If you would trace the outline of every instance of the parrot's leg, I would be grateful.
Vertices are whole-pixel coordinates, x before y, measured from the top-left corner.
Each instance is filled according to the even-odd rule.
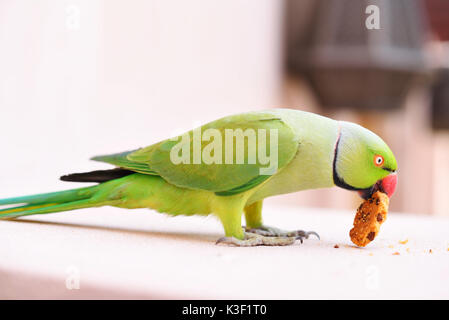
[[[245,198],[235,197],[237,198],[221,198],[220,201],[215,204],[215,212],[222,223],[225,231],[225,236],[217,240],[216,244],[223,243],[238,246],[257,246],[262,245],[281,246],[293,244],[296,240],[295,237],[288,238],[286,237],[268,237],[252,233],[245,232],[241,225],[241,216],[244,208]],[[261,210],[261,201],[260,204],[254,206],[248,211],[246,207],[244,212],[252,211],[257,212]]]
[[[244,231],[241,225],[241,217],[243,209],[243,206],[239,200],[235,199],[227,198],[229,199],[224,199],[218,202],[215,207],[215,212],[222,224],[225,232],[225,237],[232,237],[239,240],[243,240],[245,237]]]
[[[262,218],[262,200],[258,201],[257,201],[250,205],[244,208],[246,224],[247,228],[254,229],[261,227],[263,225]]]

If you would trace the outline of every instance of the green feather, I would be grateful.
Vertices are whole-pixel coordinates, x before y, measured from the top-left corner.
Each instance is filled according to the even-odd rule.
[[[122,168],[141,173],[155,175],[153,174],[157,174],[149,168],[148,164],[134,161],[130,161],[127,157],[131,154],[137,150],[129,151],[114,154],[98,156],[92,157],[91,160],[108,163],[116,166]]]

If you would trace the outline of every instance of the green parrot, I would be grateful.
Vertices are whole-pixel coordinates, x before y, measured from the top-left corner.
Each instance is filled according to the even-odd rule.
[[[114,165],[113,169],[71,174],[61,177],[62,181],[95,182],[93,186],[64,191],[5,199],[0,200],[0,205],[21,204],[0,210],[0,219],[10,219],[28,215],[43,214],[108,205],[123,208],[148,208],[171,215],[215,215],[223,226],[225,236],[216,242],[240,246],[273,245],[288,245],[318,234],[312,231],[285,231],[264,225],[262,218],[262,202],[267,197],[310,189],[326,188],[335,186],[358,192],[365,200],[378,189],[391,197],[397,184],[397,162],[391,150],[383,140],[372,132],[354,123],[338,121],[312,113],[289,109],[273,109],[233,115],[211,122],[175,138],[168,139],[144,148],[105,156],[97,156],[91,159]],[[241,219],[244,212],[246,225],[242,227]]]

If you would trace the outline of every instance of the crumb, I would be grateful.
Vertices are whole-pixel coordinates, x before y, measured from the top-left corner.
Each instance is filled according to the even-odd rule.
[[[410,248],[407,248],[406,250],[409,254],[410,252]]]
[[[334,248],[338,248],[340,247],[336,244],[335,246],[334,244]]]
[[[400,255],[400,253],[399,252],[395,252],[391,255]]]
[[[407,244],[408,243],[408,239],[406,239],[402,241],[399,241],[400,244]]]
[[[370,254],[369,252],[369,256],[373,256],[373,255],[372,251]]]
[[[394,245],[389,245],[388,248],[394,248]]]

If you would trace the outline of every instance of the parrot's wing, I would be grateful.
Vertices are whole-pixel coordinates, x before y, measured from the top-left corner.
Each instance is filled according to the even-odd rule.
[[[90,159],[93,160],[108,163],[116,166],[122,168],[141,173],[153,175],[157,175],[159,174],[149,168],[148,164],[129,160],[127,156],[139,150],[131,150],[133,151],[128,151],[120,153],[108,155],[96,156]]]
[[[269,113],[254,112],[227,117],[210,123],[191,131],[180,137],[163,141],[145,148],[114,155],[97,157],[92,159],[107,162],[126,169],[146,174],[159,175],[172,184],[180,187],[212,191],[222,195],[233,195],[251,189],[269,178],[292,160],[298,150],[299,138],[293,129],[280,116]],[[257,156],[251,158],[252,151],[248,147],[249,138],[244,138],[244,147],[243,162],[237,163],[237,153],[241,148],[236,149],[237,138],[226,139],[226,131],[232,129],[231,134],[238,132],[250,135],[255,134],[257,143],[253,147],[256,152]],[[225,153],[229,151],[229,143],[227,146],[225,141],[233,141],[231,161],[226,161]],[[180,153],[185,152],[184,162],[176,164],[172,156],[178,157]],[[205,164],[205,155],[214,158],[216,162]],[[275,165],[274,171],[267,173],[269,165]],[[204,158],[195,164],[195,155]],[[184,150],[181,146],[183,141],[187,141]],[[277,144],[272,148],[271,140]],[[204,141],[205,135],[209,135],[208,140]],[[265,156],[265,160],[261,159],[261,154]]]

